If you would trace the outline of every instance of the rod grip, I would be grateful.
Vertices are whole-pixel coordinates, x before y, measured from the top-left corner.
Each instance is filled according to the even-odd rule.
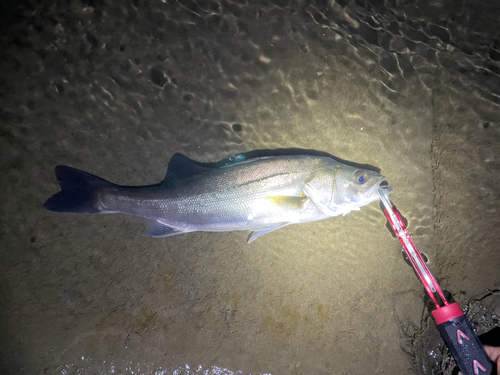
[[[493,365],[485,351],[479,339],[475,333],[469,321],[460,307],[457,303],[453,303],[433,311],[431,311],[435,320],[439,331],[446,343],[461,372],[465,375],[488,375],[492,374]]]

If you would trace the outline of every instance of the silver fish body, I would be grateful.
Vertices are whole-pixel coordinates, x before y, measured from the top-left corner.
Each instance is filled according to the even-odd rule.
[[[249,243],[262,235],[287,225],[321,220],[350,212],[379,199],[377,189],[385,177],[373,171],[348,166],[328,157],[308,155],[274,156],[255,158],[219,167],[209,167],[176,153],[171,159],[165,180],[157,185],[133,187],[116,185],[82,171],[63,166],[56,167],[56,174],[63,190],[56,194],[45,203],[45,208],[55,211],[85,213],[120,213],[142,217],[149,220],[144,236],[163,237],[195,231],[222,231],[245,230],[253,231]],[[384,190],[388,193],[393,189],[385,185]]]

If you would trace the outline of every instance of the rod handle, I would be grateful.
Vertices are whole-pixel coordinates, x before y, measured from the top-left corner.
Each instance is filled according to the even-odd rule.
[[[492,374],[493,365],[485,351],[480,341],[463,311],[457,303],[453,303],[433,311],[431,311],[436,322],[438,330],[446,343],[454,358],[461,372],[465,375],[488,375]]]

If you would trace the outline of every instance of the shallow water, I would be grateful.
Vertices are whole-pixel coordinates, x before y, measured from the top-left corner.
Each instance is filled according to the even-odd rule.
[[[344,217],[283,228],[247,244],[248,233],[195,233],[163,239],[141,238],[143,220],[119,215],[85,216],[44,212],[42,203],[59,189],[52,170],[56,164],[71,165],[120,184],[140,185],[159,182],[164,176],[169,158],[178,152],[200,161],[211,162],[256,149],[297,148],[320,150],[343,159],[379,167],[395,190],[390,197],[409,221],[409,230],[441,285],[462,304],[490,289],[500,288],[498,238],[500,132],[498,123],[500,74],[499,10],[487,2],[370,2],[201,2],[27,2],[2,11],[1,112],[2,249],[0,253],[1,366],[5,373],[33,374],[156,373],[386,374],[436,373],[425,360],[440,342],[427,310],[424,290],[402,258],[398,242],[385,230],[385,219],[376,202]],[[499,323],[476,321],[479,333]]]

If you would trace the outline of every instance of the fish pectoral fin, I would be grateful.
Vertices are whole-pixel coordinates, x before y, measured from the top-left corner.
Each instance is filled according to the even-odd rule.
[[[274,205],[279,206],[285,208],[289,207],[299,209],[305,208],[309,200],[309,198],[305,196],[272,196],[265,199],[269,201]]]
[[[142,236],[147,236],[156,238],[167,237],[179,234],[186,233],[165,224],[157,220],[148,220],[146,224],[146,228]]]
[[[269,224],[264,224],[256,222],[249,224],[249,230],[253,231],[250,236],[248,240],[248,244],[249,243],[260,237],[265,234],[269,233],[273,231],[284,227],[288,225],[292,224],[292,222],[284,222]]]

